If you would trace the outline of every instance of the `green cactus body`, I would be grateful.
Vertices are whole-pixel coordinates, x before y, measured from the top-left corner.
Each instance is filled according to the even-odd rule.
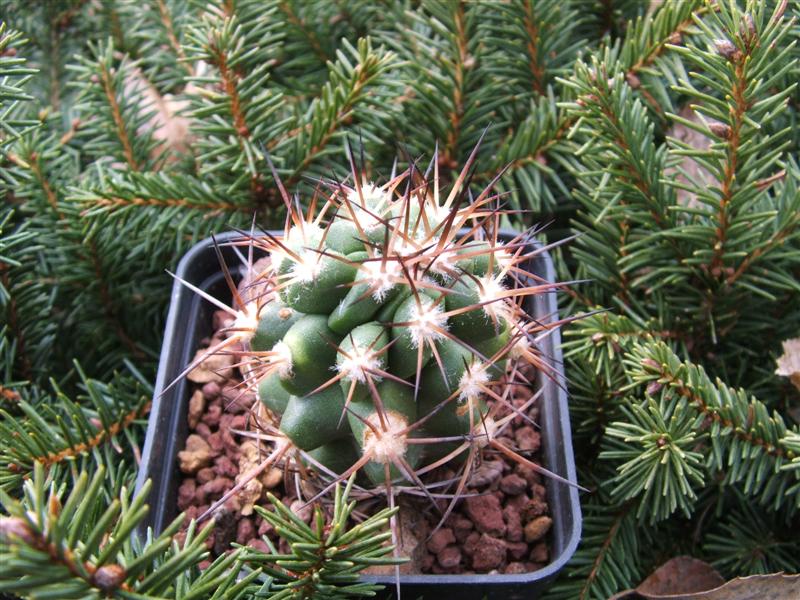
[[[327,316],[307,314],[300,318],[289,328],[281,341],[273,349],[280,345],[285,359],[288,363],[282,365],[281,383],[288,392],[302,396],[322,385],[330,378],[337,352],[335,345],[341,341],[342,337],[331,330],[327,325]]]
[[[304,450],[312,450],[331,441],[345,437],[348,433],[347,423],[339,422],[344,408],[344,397],[341,390],[338,386],[331,386],[326,389],[304,397],[291,396],[282,415],[280,426],[281,431],[287,435],[296,446]]]
[[[284,441],[278,446],[300,449],[297,460],[341,474],[357,464],[364,481],[379,485],[402,481],[419,484],[418,474],[433,470],[444,460],[456,465],[490,442],[511,417],[496,418],[493,388],[516,372],[505,368],[509,362],[525,360],[535,365],[534,348],[527,337],[524,352],[511,342],[536,327],[520,308],[529,288],[519,287],[512,268],[531,257],[493,245],[501,214],[454,200],[459,193],[452,191],[441,201],[435,185],[420,185],[418,172],[407,171],[382,189],[364,182],[358,190],[332,183],[329,204],[319,211],[333,222],[302,213],[286,198],[291,225],[284,236],[258,240],[270,253],[269,269],[257,276],[268,288],[243,314],[240,339],[251,346],[253,364],[243,369],[248,384],[275,419],[268,434]],[[459,226],[469,233],[459,238]]]
[[[281,340],[288,330],[303,314],[276,298],[262,307],[259,314],[259,322],[258,327],[250,341],[251,348],[256,351],[270,351],[277,342]]]

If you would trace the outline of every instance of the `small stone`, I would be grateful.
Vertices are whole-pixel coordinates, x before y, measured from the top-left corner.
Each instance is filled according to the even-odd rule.
[[[451,529],[447,528],[440,528],[431,536],[426,545],[427,549],[432,553],[437,555],[447,546],[456,542],[456,539]]]
[[[461,558],[461,550],[454,544],[443,549],[437,553],[437,561],[442,567],[447,569],[456,567],[460,564]]]
[[[255,398],[254,394],[235,385],[225,385],[222,390],[221,395],[226,412],[236,415],[244,413],[250,409],[255,402]]]
[[[519,427],[515,432],[515,439],[517,447],[520,451],[534,452],[538,451],[541,445],[541,435],[531,425]]]
[[[467,515],[473,522],[476,529],[480,532],[500,536],[505,534],[506,528],[503,518],[502,512],[498,498],[493,495],[487,495],[483,496],[475,496],[467,497],[465,501],[465,506]]]
[[[471,476],[468,483],[468,487],[475,488],[489,485],[500,478],[502,476],[503,466],[503,461],[484,461],[475,471]]]
[[[217,427],[220,423],[220,419],[222,412],[222,407],[214,405],[209,405],[205,413],[202,417],[202,422],[206,424],[210,427]]]
[[[232,375],[233,371],[232,366],[234,362],[234,356],[230,354],[223,354],[217,353],[209,356],[187,374],[187,379],[195,383],[204,384],[212,381],[219,382],[223,382]],[[193,360],[199,359],[207,352],[207,348],[202,348],[197,351]]]
[[[230,429],[235,430],[242,431],[246,430],[247,422],[247,415],[243,414],[238,415],[234,416],[230,423]]]
[[[276,487],[282,481],[283,477],[283,471],[278,468],[270,468],[264,473],[260,476],[260,480],[262,484],[265,489],[272,489]]]
[[[211,461],[211,449],[207,442],[200,436],[193,434],[188,436],[186,441],[185,450],[178,453],[178,457],[181,471],[187,474],[194,474],[200,469],[209,465]]]
[[[200,422],[195,428],[195,433],[203,438],[207,440],[212,434],[210,427],[206,423]]]
[[[213,453],[217,455],[221,454],[224,448],[221,432],[216,432],[211,434],[206,438],[209,445]]]
[[[511,474],[504,477],[500,481],[500,489],[507,495],[515,496],[524,493],[527,488],[527,483],[525,479],[516,474]]]
[[[262,518],[258,528],[258,535],[263,536],[273,532],[274,528],[272,524]]]
[[[541,476],[532,468],[524,465],[518,464],[515,468],[515,472],[525,479],[529,487],[541,483]]]
[[[547,516],[541,516],[529,522],[524,528],[524,533],[526,541],[530,543],[539,540],[547,534],[551,527],[552,523],[552,519]]]
[[[503,572],[506,574],[523,574],[528,572],[526,567],[524,563],[520,562],[510,562],[506,567]]]
[[[290,509],[298,518],[306,523],[310,521],[313,514],[313,506],[300,499],[295,499],[289,506]]]
[[[548,504],[542,497],[534,496],[524,507],[521,512],[523,521],[527,522],[546,514],[548,511]]]
[[[239,473],[239,468],[231,459],[224,455],[217,458],[214,465],[217,475],[230,478],[235,479]]]
[[[200,421],[206,406],[205,398],[201,390],[196,390],[191,397],[188,405],[187,420],[188,424],[191,429],[195,429]]]
[[[178,488],[178,494],[177,505],[180,511],[186,510],[193,503],[196,490],[196,483],[194,479],[185,479]]]
[[[452,519],[451,526],[455,537],[458,542],[463,544],[467,537],[473,531],[473,523],[468,519],[459,515]]]
[[[264,553],[270,553],[269,548],[263,540],[259,539],[253,539],[248,542],[247,546],[254,549]]]
[[[216,477],[216,473],[213,467],[207,467],[199,470],[196,476],[197,483],[204,484],[212,480]]]
[[[215,381],[211,381],[203,385],[202,392],[205,398],[210,401],[215,400],[220,394],[220,385]]]
[[[221,497],[226,492],[232,488],[233,484],[232,480],[224,477],[218,477],[213,480],[202,485],[202,488],[207,497]]]
[[[472,567],[477,571],[486,572],[500,567],[506,558],[506,546],[504,541],[488,535],[484,533],[481,536],[478,544],[472,556]]]
[[[255,537],[256,531],[253,522],[250,518],[242,518],[238,523],[237,527],[236,540],[239,544],[247,545],[249,541]]]
[[[530,561],[536,563],[547,563],[549,559],[549,552],[547,544],[542,541],[534,546],[530,553],[529,558]]]
[[[476,551],[482,535],[477,532],[473,532],[469,535],[468,535],[463,545],[463,549],[466,554],[471,556]]]
[[[430,571],[436,559],[432,554],[427,553],[422,557],[420,565],[422,572],[426,572]]]
[[[522,560],[527,556],[529,551],[529,547],[527,543],[520,541],[512,542],[506,541],[506,545],[508,554],[512,559],[517,560]]]
[[[512,542],[519,542],[523,537],[523,531],[520,512],[517,508],[512,505],[507,504],[503,509],[503,515],[506,526],[506,539]]]

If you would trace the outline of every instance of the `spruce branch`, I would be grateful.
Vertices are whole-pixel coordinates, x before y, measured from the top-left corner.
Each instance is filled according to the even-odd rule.
[[[733,390],[719,381],[713,382],[701,367],[679,359],[663,342],[636,345],[624,361],[633,386],[646,385],[651,393],[660,393],[662,398],[683,398],[695,412],[697,426],[707,433],[709,442],[705,465],[710,473],[722,472],[726,485],[739,485],[746,495],[758,498],[761,503],[770,505],[776,510],[781,506],[796,510],[800,505],[800,487],[797,483],[798,474],[781,468],[796,457],[793,450],[784,446],[783,441],[790,432],[782,417],[776,413],[770,414],[766,406],[754,398],[749,398],[744,390]],[[797,430],[791,430],[793,437]]]
[[[278,499],[269,493],[268,498],[273,507],[272,512],[256,505],[255,510],[275,528],[280,537],[288,542],[291,554],[279,554],[271,544],[271,553],[265,553],[250,549],[244,558],[249,564],[260,566],[271,579],[266,585],[268,596],[271,600],[321,598],[334,599],[354,597],[373,596],[380,586],[357,581],[359,572],[372,565],[397,565],[405,561],[391,556],[394,547],[386,543],[392,539],[392,533],[386,530],[397,509],[387,508],[352,526],[348,524],[356,505],[355,501],[347,501],[355,479],[353,473],[343,491],[340,485],[335,486],[331,519],[327,522],[323,508],[316,504],[311,526],[301,520]]]
[[[105,462],[103,453],[96,451],[102,446],[113,447],[115,455],[124,452],[120,442],[125,442],[128,454],[138,454],[138,433],[131,432],[149,411],[150,402],[146,391],[130,379],[119,377],[108,385],[88,378],[76,364],[85,393],[76,400],[70,399],[54,382],[52,396],[36,388],[23,388],[14,407],[15,414],[0,408],[0,438],[2,445],[0,452],[0,487],[10,492],[18,487],[20,482],[29,476],[38,464],[47,467],[69,463],[79,457],[91,457],[92,461],[101,465]]]
[[[27,130],[39,124],[37,120],[26,118],[20,114],[21,107],[34,98],[29,94],[24,89],[37,70],[26,66],[26,59],[18,55],[18,49],[26,43],[20,31],[8,30],[7,22],[0,22],[0,152],[4,152],[9,143],[24,134]],[[0,177],[4,170],[0,166]]]
[[[687,410],[687,400],[662,397],[659,403],[651,398],[643,405],[632,403],[621,408],[623,420],[613,423],[606,428],[609,447],[600,454],[601,459],[626,461],[617,468],[618,474],[608,482],[612,487],[612,497],[622,502],[641,497],[636,514],[637,518],[654,523],[667,518],[680,509],[687,517],[691,515],[698,489],[706,482],[702,466],[703,455],[695,449],[702,437],[696,434],[697,417]],[[621,440],[623,444],[615,444],[615,439]]]
[[[179,529],[183,519],[182,514],[158,536],[139,543],[131,534],[147,513],[146,489],[133,500],[124,488],[117,497],[108,502],[103,493],[103,484],[107,474],[101,467],[91,478],[84,472],[77,476],[69,494],[49,480],[44,466],[37,463],[32,478],[25,482],[23,499],[16,501],[0,490],[0,502],[8,516],[0,517],[0,559],[5,568],[0,572],[0,591],[33,597],[86,598],[199,598],[198,589],[209,591],[222,585],[227,589],[244,587],[231,581],[227,571],[211,568],[208,574],[195,575],[195,592],[176,593],[176,587],[207,554],[204,542],[211,530],[211,524],[198,532],[191,525],[183,545],[172,543],[172,537]],[[229,567],[232,558],[221,559]]]

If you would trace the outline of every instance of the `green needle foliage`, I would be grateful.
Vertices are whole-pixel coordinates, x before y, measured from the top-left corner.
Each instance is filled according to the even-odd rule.
[[[257,512],[272,525],[281,537],[288,542],[291,553],[281,555],[271,543],[269,554],[249,549],[245,557],[249,565],[260,567],[269,577],[263,588],[273,600],[331,599],[372,596],[382,587],[358,581],[358,573],[370,565],[398,565],[404,561],[390,556],[395,548],[386,544],[392,537],[391,532],[386,531],[389,521],[397,512],[396,508],[382,510],[355,526],[348,528],[348,521],[356,505],[354,501],[347,502],[355,478],[353,474],[343,492],[339,484],[335,487],[331,520],[327,521],[321,507],[316,506],[311,526],[302,521],[279,500],[270,494],[269,500],[275,510],[269,511],[259,506],[255,507]]]
[[[112,590],[127,597],[222,597],[297,593],[280,565],[259,557],[261,572],[239,587],[240,555],[224,558],[201,573],[191,566],[202,556],[200,534],[178,547],[161,535],[141,544],[119,527],[99,521],[115,500],[128,523],[142,511],[122,492],[134,479],[171,283],[164,274],[195,241],[231,228],[282,227],[286,212],[265,158],[268,153],[290,194],[309,199],[320,176],[348,183],[341,148],[349,140],[371,180],[385,180],[414,161],[425,166],[437,144],[440,177],[451,181],[481,134],[485,135],[469,186],[475,196],[497,173],[510,228],[550,222],[549,239],[581,234],[555,256],[559,280],[588,280],[563,295],[562,315],[604,311],[577,321],[565,331],[565,365],[581,482],[593,491],[583,497],[583,543],[550,594],[562,598],[604,598],[636,584],[666,557],[687,552],[710,561],[726,576],[799,569],[800,541],[787,534],[800,528],[800,438],[797,387],[774,371],[783,341],[800,336],[800,47],[800,0],[512,0],[508,2],[440,0],[131,0],[40,2],[9,0],[0,9],[0,474],[5,516],[21,536],[3,533],[0,580],[18,595],[59,598],[103,593],[92,578],[97,569],[113,564],[126,568],[158,546],[138,578],[126,578]],[[49,503],[50,496],[87,514],[82,532],[100,531],[99,545],[87,551],[69,541],[73,525]],[[98,480],[97,494],[80,498],[71,491]],[[57,547],[80,555],[70,572]],[[322,544],[312,525],[308,544]]]

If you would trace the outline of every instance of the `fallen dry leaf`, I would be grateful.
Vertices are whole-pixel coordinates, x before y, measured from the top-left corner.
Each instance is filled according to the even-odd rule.
[[[783,355],[777,359],[777,368],[775,372],[777,375],[789,377],[792,384],[800,391],[800,337],[782,341]]]
[[[687,556],[681,556],[672,559],[657,569],[635,589],[627,590],[613,596],[610,600],[800,600],[800,575],[785,575],[781,573],[736,578],[726,583],[716,570],[704,561]]]

